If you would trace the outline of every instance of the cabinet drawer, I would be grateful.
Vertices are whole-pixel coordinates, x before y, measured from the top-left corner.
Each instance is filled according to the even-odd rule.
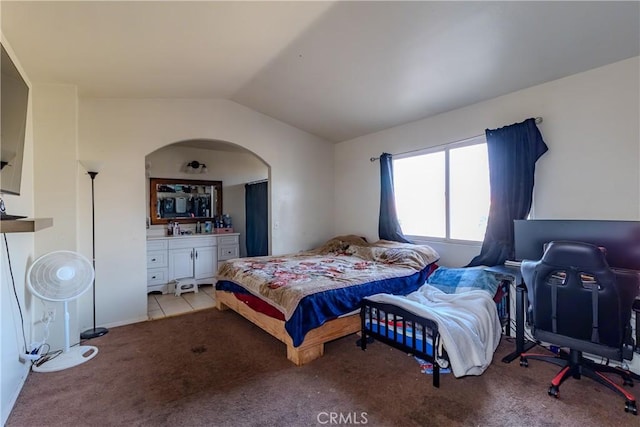
[[[147,269],[147,285],[166,284],[168,281],[168,268],[157,268],[153,269]]]
[[[175,240],[169,240],[169,249],[181,249],[199,247],[216,246],[216,240],[215,236],[205,236],[203,237],[179,238],[175,238]]]
[[[158,240],[147,240],[147,251],[151,251],[166,250],[168,246],[167,244],[167,240],[165,239],[160,239]]]
[[[238,235],[226,236],[220,236],[220,235],[217,237],[218,241],[218,245],[238,245],[239,242]]]
[[[234,258],[237,258],[239,255],[239,249],[238,245],[228,245],[224,246],[218,246],[218,259],[219,261],[226,260]]]
[[[168,265],[167,251],[147,251],[147,269],[162,267],[167,267]]]

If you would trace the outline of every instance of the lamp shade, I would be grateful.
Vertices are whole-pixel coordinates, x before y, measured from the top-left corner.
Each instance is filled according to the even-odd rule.
[[[79,160],[80,163],[84,168],[87,172],[96,172],[96,173],[100,172],[103,166],[103,162],[95,160]]]

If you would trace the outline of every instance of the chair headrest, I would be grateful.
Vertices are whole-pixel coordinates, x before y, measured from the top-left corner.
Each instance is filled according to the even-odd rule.
[[[597,246],[583,242],[563,241],[553,241],[548,244],[542,258],[543,262],[555,265],[559,265],[581,269],[609,269],[603,249]]]

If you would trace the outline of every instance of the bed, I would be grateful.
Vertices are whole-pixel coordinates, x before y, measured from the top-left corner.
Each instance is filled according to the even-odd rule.
[[[241,258],[227,261],[219,267],[215,294],[216,306],[219,310],[232,309],[287,345],[287,358],[297,365],[305,364],[323,355],[326,342],[360,331],[360,319],[358,314],[362,298],[383,292],[395,295],[405,295],[418,289],[425,281],[429,273],[436,268],[435,262],[440,258],[436,251],[429,246],[385,241],[370,243],[361,237],[348,235],[335,237],[318,248],[290,255]]]
[[[425,360],[433,364],[433,386],[439,387],[440,368],[450,368],[456,377],[482,374],[491,362],[493,354],[500,341],[503,327],[509,323],[508,298],[509,282],[482,267],[466,268],[451,268],[439,267],[428,277],[427,282],[416,291],[404,296],[392,295],[384,293],[363,298],[361,312],[361,349],[366,350],[367,344],[375,339]]]

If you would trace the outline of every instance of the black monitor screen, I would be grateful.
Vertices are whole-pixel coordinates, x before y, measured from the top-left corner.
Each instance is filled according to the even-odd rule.
[[[520,260],[526,259],[537,260],[542,257],[544,244],[554,240],[578,241],[592,244],[606,248],[607,261],[611,267],[640,270],[640,221],[586,220],[514,220],[514,231],[515,259]]]
[[[28,109],[29,88],[5,48],[1,46],[0,77],[0,192],[20,195],[24,151],[24,147]]]

